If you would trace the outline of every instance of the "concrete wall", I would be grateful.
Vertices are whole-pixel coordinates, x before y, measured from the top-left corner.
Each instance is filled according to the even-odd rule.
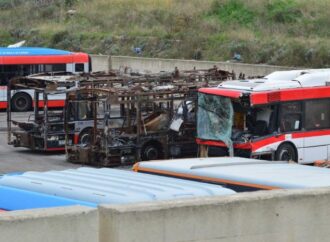
[[[101,205],[98,210],[80,207],[72,207],[0,213],[0,242],[24,242],[28,241],[39,242],[86,242],[174,242],[178,241],[185,242],[217,242],[296,242],[329,241],[330,235],[329,223],[330,213],[330,188],[325,189],[280,191],[270,191],[243,193],[231,196],[195,199],[187,199],[150,203],[143,203],[132,205]]]
[[[112,68],[117,69],[122,66],[128,66],[136,70],[141,70],[139,71],[147,70],[155,72],[164,71],[173,71],[175,67],[177,67],[182,70],[187,70],[192,69],[195,67],[198,69],[205,69],[212,68],[214,65],[221,69],[229,71],[233,71],[237,74],[242,72],[248,76],[257,75],[265,75],[277,70],[281,70],[292,69],[292,68],[276,66],[247,64],[241,63],[224,62],[202,61],[188,60],[170,59],[148,58],[135,57],[123,56],[112,56]]]
[[[329,203],[330,199],[330,189],[320,189],[322,190],[256,192],[235,195],[225,198],[210,198],[195,200],[186,200],[125,206],[103,206],[99,209],[100,213],[100,242],[125,242],[132,241],[155,242],[171,242],[182,241],[191,242],[204,241],[213,242],[217,241],[226,242],[296,242],[329,241],[330,235],[329,223],[330,213]]]
[[[182,70],[187,70],[192,69],[195,67],[198,69],[205,69],[212,68],[214,65],[221,69],[229,71],[233,71],[237,74],[242,72],[248,76],[261,75],[266,75],[274,71],[279,70],[286,70],[294,68],[276,66],[247,64],[242,63],[222,62],[202,61],[188,60],[170,59],[148,58],[137,57],[123,56],[111,56],[111,62],[106,57],[107,56],[92,55],[93,66],[92,64],[93,71],[109,71],[110,62],[113,69],[118,69],[121,67],[130,67],[134,70],[145,71],[157,72],[162,71],[173,71],[175,67],[177,67]]]
[[[108,72],[111,68],[111,57],[107,55],[90,55],[92,60],[92,71],[95,72],[104,71]]]
[[[0,242],[98,242],[98,218],[97,209],[76,206],[74,207],[69,207],[45,209],[39,209],[10,212],[5,212],[0,214]]]

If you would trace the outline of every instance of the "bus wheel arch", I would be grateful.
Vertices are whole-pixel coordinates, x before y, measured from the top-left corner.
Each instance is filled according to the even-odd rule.
[[[163,148],[162,144],[159,141],[155,140],[151,140],[143,144],[141,151],[141,159],[144,160],[152,160],[161,159],[163,156],[162,148]]]
[[[13,110],[16,111],[22,112],[27,111],[32,109],[32,99],[30,95],[28,93],[24,92],[19,92],[15,94],[14,95],[11,99],[11,105]]]
[[[275,160],[286,161],[290,161],[298,162],[298,152],[296,146],[291,142],[282,142],[278,147],[275,153]]]
[[[90,144],[91,140],[91,137],[92,127],[87,127],[83,129],[79,134],[79,136],[78,143],[81,144],[87,145]]]

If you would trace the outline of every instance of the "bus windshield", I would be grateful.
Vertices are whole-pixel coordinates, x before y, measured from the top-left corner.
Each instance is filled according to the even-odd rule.
[[[233,105],[231,99],[227,97],[198,93],[198,99],[197,132],[197,136],[202,139],[209,140],[222,140],[230,149],[232,146],[231,137],[232,133],[233,117],[234,112],[233,109]]]

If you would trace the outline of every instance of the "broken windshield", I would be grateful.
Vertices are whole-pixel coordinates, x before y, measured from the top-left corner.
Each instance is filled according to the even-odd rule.
[[[224,142],[229,149],[230,156],[233,154],[231,137],[232,132],[233,118],[233,107],[231,99],[227,97],[198,93],[198,98],[197,133],[197,137],[201,139],[210,140],[220,140]]]

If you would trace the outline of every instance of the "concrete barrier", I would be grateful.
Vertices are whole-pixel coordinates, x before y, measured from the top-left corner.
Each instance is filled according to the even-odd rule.
[[[236,242],[295,242],[328,241],[330,237],[329,223],[330,211],[329,203],[330,199],[330,189],[315,189],[317,190],[291,191],[271,191],[246,193],[225,197],[197,199],[123,206],[103,206],[99,207],[100,225],[100,242],[119,242],[138,241],[149,242],[204,241],[213,242],[217,241]]]
[[[99,240],[98,235],[98,216],[97,209],[93,209],[85,207],[76,206],[74,207],[66,207],[46,209],[39,209],[9,212],[0,213],[0,242],[79,242],[96,242]]]
[[[154,242],[174,242],[179,241],[199,242],[203,241],[213,242],[217,241],[222,242],[297,242],[328,241],[330,237],[329,223],[330,211],[329,203],[330,199],[330,188],[325,189],[291,190],[287,191],[283,190],[244,193],[223,197],[218,197],[187,199],[130,205],[101,205],[98,210],[79,206],[47,209],[40,209],[0,213],[0,242],[24,242],[28,241],[39,242],[98,242],[129,242],[133,241]]]
[[[135,70],[144,71],[150,71],[154,72],[165,71],[173,71],[175,67],[177,67],[182,70],[189,70],[195,67],[198,69],[207,69],[216,66],[221,69],[228,71],[234,71],[238,75],[239,73],[243,73],[248,76],[266,75],[274,71],[281,70],[289,70],[295,68],[289,67],[276,66],[266,65],[262,65],[227,62],[202,61],[190,60],[171,59],[149,58],[136,57],[124,56],[112,56],[111,59],[112,68],[116,69],[127,66]]]

